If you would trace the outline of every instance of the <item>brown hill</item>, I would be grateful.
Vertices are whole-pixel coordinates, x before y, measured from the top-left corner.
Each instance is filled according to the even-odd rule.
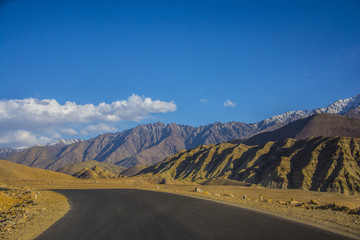
[[[298,120],[276,130],[268,132],[260,133],[249,138],[244,140],[236,140],[232,143],[239,143],[241,142],[247,145],[256,145],[263,144],[269,141],[279,141],[287,138],[300,139],[305,139],[311,137],[325,136],[330,137],[349,137],[360,138],[360,119],[352,118],[339,115],[335,114],[330,114],[325,113],[321,114],[314,115],[304,119]]]
[[[325,137],[315,137],[304,140],[287,139],[277,142],[270,142],[257,146],[251,146],[240,144],[225,143],[214,145],[203,145],[194,149],[181,151],[175,155],[166,159],[162,162],[145,169],[139,173],[174,179],[200,183],[212,179],[231,179],[253,184],[259,184],[266,187],[273,188],[307,189],[315,191],[331,191],[345,193],[360,193],[360,139],[341,137],[337,138]]]
[[[93,160],[89,160],[82,162],[78,163],[74,163],[57,170],[57,172],[61,172],[72,176],[73,175],[81,171],[86,168],[91,169],[95,167],[96,166],[100,167],[103,170],[105,170],[110,173],[114,175],[118,175],[122,173],[122,172],[126,170],[126,168],[121,166],[100,162]]]
[[[119,174],[114,174],[106,170],[104,170],[100,167],[99,166],[95,166],[91,168],[85,168],[73,174],[74,177],[82,179],[96,179],[103,178],[101,179],[118,178],[122,176]]]
[[[13,181],[44,181],[48,182],[55,181],[76,181],[75,178],[62,173],[59,173],[48,170],[34,168],[25,166],[7,161],[3,160],[0,160],[0,181],[4,182]]]

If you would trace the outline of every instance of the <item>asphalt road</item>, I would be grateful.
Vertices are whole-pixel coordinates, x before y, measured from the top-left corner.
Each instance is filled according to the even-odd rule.
[[[172,194],[138,190],[118,190],[65,190],[57,191],[68,197],[70,201],[71,209],[67,214],[39,237],[38,239],[60,240],[119,239],[144,239],[148,240],[153,239],[159,240],[164,239],[184,239],[188,240],[195,239],[235,239],[239,240],[274,239],[279,240],[314,239],[319,240],[350,239],[324,230],[261,213],[232,206],[195,198]]]

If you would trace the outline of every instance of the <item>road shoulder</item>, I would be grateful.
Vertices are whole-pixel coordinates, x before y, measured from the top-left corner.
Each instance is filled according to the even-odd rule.
[[[2,213],[3,219],[0,234],[0,239],[19,239],[26,240],[35,238],[51,226],[66,214],[69,210],[70,206],[66,197],[58,193],[51,191],[33,191],[21,189],[11,189],[2,192],[3,198],[5,198],[7,203],[13,202],[13,205],[4,206]]]
[[[155,188],[142,188],[146,190],[164,192],[188,196],[230,205],[255,211],[280,218],[304,224],[318,228],[355,239],[360,240],[360,215],[352,215],[330,210],[316,210],[300,208],[296,208],[291,205],[286,205],[273,202],[261,202],[257,199],[248,198],[244,200],[241,196],[234,196],[228,193],[224,193],[220,194],[207,192],[197,192],[193,190],[179,190],[166,185],[165,187]]]

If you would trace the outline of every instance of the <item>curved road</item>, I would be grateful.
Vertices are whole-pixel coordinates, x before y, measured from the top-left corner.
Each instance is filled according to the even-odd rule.
[[[186,240],[199,239],[236,239],[240,240],[273,239],[281,240],[296,239],[307,240],[314,239],[318,240],[345,239],[349,238],[320,229],[257,212],[240,208],[233,206],[195,198],[166,193],[128,189],[124,190],[118,189],[114,190],[65,190],[57,191],[68,197],[72,209],[61,219],[36,239],[66,240],[97,239],[158,239],[182,239]]]

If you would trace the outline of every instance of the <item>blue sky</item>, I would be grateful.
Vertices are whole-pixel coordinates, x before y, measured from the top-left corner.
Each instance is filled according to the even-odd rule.
[[[109,131],[120,131],[138,124],[158,121],[199,126],[218,121],[223,122],[233,121],[256,122],[287,111],[323,107],[339,99],[351,97],[360,92],[360,1],[353,0],[339,1],[255,1],[185,1],[110,1],[2,0],[0,4],[0,146],[30,145],[56,138],[87,138]]]

